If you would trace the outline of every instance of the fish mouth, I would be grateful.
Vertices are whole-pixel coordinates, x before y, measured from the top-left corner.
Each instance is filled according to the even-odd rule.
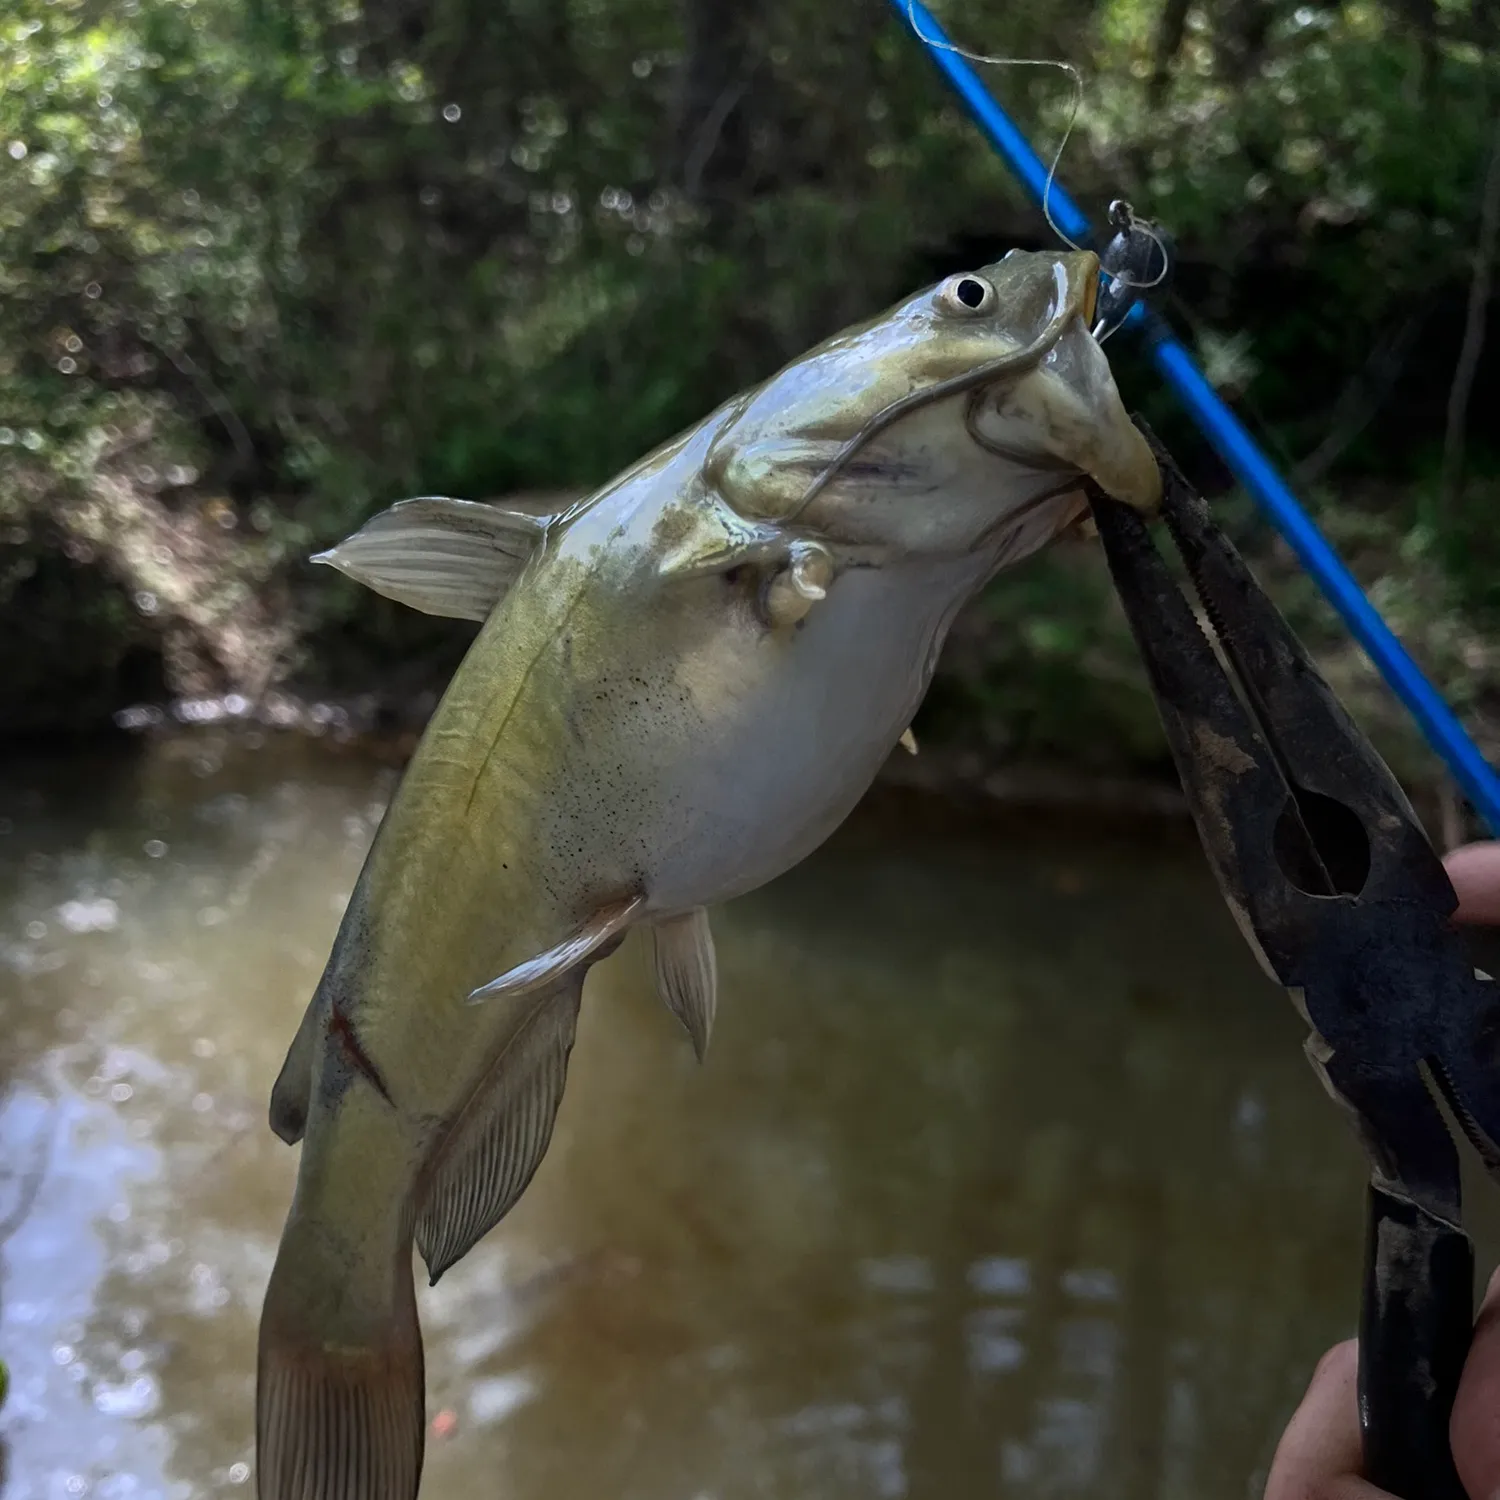
[[[1150,513],[1160,505],[1161,482],[1154,455],[1123,409],[1105,353],[1092,331],[1100,293],[1101,265],[1093,251],[1074,250],[1065,254],[1039,256],[1049,266],[1044,278],[1022,278],[1021,342],[990,361],[891,402],[863,425],[812,480],[785,519],[794,521],[865,445],[906,414],[949,397],[964,397],[965,429],[979,447],[1018,466],[1039,472],[1092,477],[1109,495]],[[1019,391],[1026,396],[1019,414],[1006,411]]]
[[[786,519],[795,519],[868,443],[908,413],[953,397],[967,396],[990,387],[1022,381],[1053,356],[1061,340],[1083,319],[1082,327],[1090,327],[1099,287],[1099,260],[1092,251],[1076,251],[1046,258],[1052,262],[1048,278],[1054,295],[1047,299],[1036,324],[1019,343],[980,365],[894,400],[865,422],[810,484]]]
[[[1105,351],[1092,332],[1100,291],[1100,261],[1091,251],[1064,256],[1069,283],[1066,301],[1071,316],[1041,358],[1028,368],[975,388],[965,406],[965,432],[985,452],[1040,473],[1093,481],[1102,491],[1144,513],[1154,513],[1161,500],[1161,475],[1153,452],[1125,409]]]
[[[1091,330],[1095,325],[1098,301],[1100,293],[1101,269],[1098,257],[1092,252],[1080,252],[1090,264],[1081,292],[1082,305],[1081,314],[1084,325]]]

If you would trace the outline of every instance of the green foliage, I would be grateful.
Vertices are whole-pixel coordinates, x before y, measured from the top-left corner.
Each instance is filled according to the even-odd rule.
[[[592,485],[826,334],[957,265],[1051,237],[882,0],[117,0],[12,0],[0,22],[0,583],[59,531],[104,464],[149,430],[154,459],[137,479],[166,508],[229,503],[226,539],[281,557],[328,543],[401,494]],[[1172,228],[1183,256],[1175,307],[1213,375],[1289,462],[1310,454],[1346,408],[1368,408],[1324,480],[1324,518],[1368,510],[1368,481],[1378,476],[1382,567],[1416,549],[1454,618],[1500,619],[1500,556],[1492,539],[1493,424],[1473,423],[1469,487],[1456,506],[1433,506],[1446,390],[1459,334],[1495,90],[1495,13],[1485,0],[1397,1],[951,0],[937,8],[953,36],[984,51],[1069,59],[1085,70],[1086,94],[1060,175],[1090,207],[1122,194]],[[961,721],[994,721],[1018,752],[1102,741],[1150,754],[1128,650],[1105,645],[1109,592],[1097,570],[1046,560],[999,588],[966,677],[945,700]],[[989,69],[986,76],[1046,155],[1060,139],[1073,101],[1055,69]],[[387,652],[391,625],[376,603],[327,582],[301,592],[308,638],[363,631]],[[1121,381],[1169,440],[1195,452],[1190,432],[1123,347]],[[1421,320],[1395,380],[1361,398],[1371,350],[1410,314]],[[1474,409],[1493,408],[1498,382],[1486,376]]]

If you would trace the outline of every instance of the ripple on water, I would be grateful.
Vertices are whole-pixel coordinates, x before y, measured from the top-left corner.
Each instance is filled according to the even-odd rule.
[[[137,1494],[128,1481],[161,1475],[171,1445],[164,1430],[140,1423],[159,1406],[157,1379],[144,1365],[121,1373],[108,1348],[89,1337],[111,1261],[109,1225],[119,1192],[159,1170],[156,1152],[131,1138],[113,1110],[71,1088],[61,1068],[46,1069],[49,1088],[15,1087],[0,1108],[0,1160],[32,1163],[23,1173],[37,1172],[35,1198],[4,1244],[3,1300],[0,1304],[0,1345],[12,1370],[13,1390],[0,1426],[11,1460],[6,1500],[40,1500],[60,1494]]]
[[[617,1495],[627,1500],[886,1500],[933,1493],[960,1500],[1180,1500],[1249,1492],[1318,1352],[1343,1333],[1357,1278],[1361,1183],[1357,1154],[1300,1055],[1300,1025],[1259,976],[1196,859],[1152,849],[933,838],[851,830],[786,881],[715,915],[722,994],[715,1046],[703,1068],[692,1063],[628,949],[592,978],[553,1149],[511,1219],[422,1298],[432,1419],[426,1494]],[[322,965],[390,788],[390,777],[336,757],[296,760],[271,737],[257,756],[164,741],[107,774],[57,763],[26,798],[0,784],[0,1114],[0,1223],[10,1211],[18,1163],[47,1156],[34,1202],[0,1252],[0,1345],[13,1379],[0,1430],[10,1469],[4,1500],[204,1500],[250,1484],[256,1320],[298,1161],[265,1127],[265,1098]],[[1038,871],[1075,871],[1065,899]]]

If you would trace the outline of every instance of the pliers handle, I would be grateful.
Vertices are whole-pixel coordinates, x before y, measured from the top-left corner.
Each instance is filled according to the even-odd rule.
[[[1448,1445],[1447,1423],[1472,1328],[1473,1248],[1461,1225],[1458,1156],[1432,1089],[1446,1101],[1494,1178],[1500,1175],[1500,1014],[1495,985],[1476,972],[1451,923],[1456,894],[1401,787],[1164,449],[1146,432],[1163,471],[1163,517],[1203,608],[1200,623],[1137,513],[1095,492],[1093,514],[1208,861],[1240,930],[1267,974],[1287,989],[1310,1028],[1306,1052],[1330,1093],[1352,1118],[1371,1165],[1365,1293],[1361,1315],[1360,1400],[1367,1478],[1406,1500],[1464,1500]]]

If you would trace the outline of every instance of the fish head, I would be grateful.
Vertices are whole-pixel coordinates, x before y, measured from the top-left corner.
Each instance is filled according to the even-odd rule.
[[[705,470],[739,512],[795,524],[838,543],[927,556],[999,547],[1008,558],[1037,548],[1083,513],[1085,480],[1145,513],[1159,505],[1162,483],[1153,453],[1123,407],[1105,352],[1091,332],[1100,277],[1093,252],[1014,252],[975,272],[955,274],[819,345],[748,396],[722,428]]]

